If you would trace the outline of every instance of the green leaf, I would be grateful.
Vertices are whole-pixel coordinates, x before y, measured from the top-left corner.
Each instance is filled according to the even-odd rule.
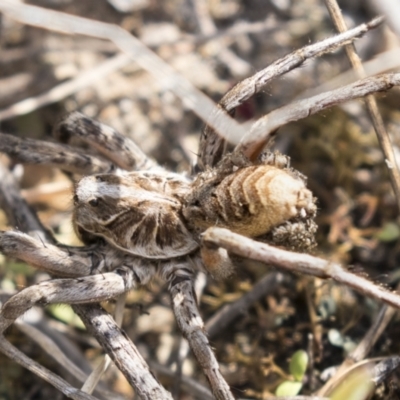
[[[293,355],[290,362],[289,369],[290,373],[294,377],[296,381],[302,381],[302,380],[307,369],[307,367],[309,359],[307,352],[303,350],[297,350]]]
[[[278,386],[278,387],[275,392],[276,396],[296,396],[300,391],[303,385],[301,382],[285,381]]]
[[[393,222],[390,222],[385,224],[381,230],[376,235],[378,239],[382,242],[391,242],[397,240],[400,236],[400,226]]]
[[[85,329],[85,327],[83,323],[80,318],[76,315],[70,306],[66,305],[51,304],[47,308],[52,315],[59,320],[69,325],[76,327],[80,329]]]

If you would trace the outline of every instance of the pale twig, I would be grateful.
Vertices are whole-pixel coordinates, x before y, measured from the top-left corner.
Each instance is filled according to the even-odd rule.
[[[4,120],[28,113],[46,105],[59,101],[72,94],[92,84],[119,69],[132,63],[132,58],[125,54],[119,54],[108,59],[96,66],[88,70],[83,71],[73,78],[67,81],[55,86],[46,92],[23,100],[12,105],[0,111],[0,121]],[[231,38],[240,35],[252,33],[257,33],[274,28],[270,21],[255,22],[251,23],[241,21],[224,31],[218,31],[205,35],[186,35],[184,39],[177,40],[179,43],[192,42],[196,44],[200,44],[220,38],[230,37]],[[108,46],[103,42],[92,42],[80,44],[84,47],[101,51],[112,51],[116,48],[111,44]],[[165,44],[162,36],[158,45]],[[30,49],[25,49],[25,55]],[[10,85],[7,82],[7,91],[8,89]],[[21,78],[22,74],[17,77]],[[177,44],[173,42],[171,45]],[[4,62],[3,58],[0,62]]]
[[[107,354],[103,356],[102,356],[95,367],[92,372],[87,378],[82,387],[81,390],[87,393],[92,394],[94,390],[101,378],[107,370],[111,364],[111,360],[109,356]]]
[[[45,333],[40,329],[35,326],[25,322],[25,318],[19,318],[15,323],[18,329],[38,345],[63,368],[71,374],[74,378],[83,383],[87,376],[87,373],[78,367],[66,356],[64,350],[63,352],[57,343],[46,333]],[[101,387],[97,388],[97,393],[104,397],[104,396],[109,399],[118,399],[123,397],[115,393],[110,391],[102,384]],[[81,389],[84,393],[89,393],[85,390]],[[59,338],[65,340],[65,337],[64,337]]]
[[[34,326],[24,322],[25,321],[21,318],[17,320],[16,319],[15,323],[19,330],[27,336],[36,342],[46,353],[54,359],[73,376],[79,381],[83,382],[87,375],[87,374],[72,362],[61,350],[52,339]]]
[[[365,358],[380,337],[387,328],[388,325],[398,310],[394,308],[384,304],[380,310],[372,325],[357,346],[349,355],[347,358],[353,360],[353,362],[357,362]],[[400,289],[397,287],[397,291]]]
[[[381,147],[384,155],[394,192],[396,196],[398,208],[400,212],[400,172],[399,172],[390,138],[385,128],[383,120],[378,108],[374,95],[368,95],[365,99],[366,107],[371,119]],[[337,30],[340,32],[346,31],[347,27],[336,0],[324,0]],[[360,59],[353,44],[348,44],[345,48],[348,59],[356,72],[359,78],[365,78],[366,74],[363,67]]]
[[[378,54],[372,59],[363,63],[363,66],[366,72],[367,76],[382,74],[400,66],[400,48],[398,47]],[[300,95],[298,99],[303,98],[311,97],[318,94],[335,89],[342,86],[350,83],[357,79],[354,69],[350,69],[325,82],[314,88],[307,90]]]
[[[400,309],[400,295],[374,283],[364,277],[353,274],[337,263],[327,261],[317,257],[306,254],[296,253],[280,249],[248,238],[234,233],[226,229],[218,228],[210,228],[203,234],[203,240],[217,246],[225,248],[229,252],[248,258],[260,261],[273,266],[278,267],[291,272],[302,273],[318,277],[324,279],[330,278],[338,282],[346,285],[367,296],[372,297]]]
[[[317,95],[307,99],[303,99],[289,104],[271,112],[254,123],[251,129],[243,138],[234,151],[242,152],[250,158],[271,141],[277,129],[287,123],[303,119],[309,116],[347,101],[363,97],[372,93],[389,90],[394,86],[400,85],[400,74],[386,74],[378,76],[366,78],[335,90]],[[394,168],[396,164],[390,164],[389,168]]]
[[[228,116],[225,111],[217,109],[213,101],[197,89],[193,85],[130,33],[118,26],[67,14],[38,7],[15,2],[11,0],[3,0],[0,4],[0,10],[12,18],[22,23],[31,25],[68,34],[80,34],[110,40],[119,48],[134,59],[141,67],[153,75],[158,82],[166,89],[170,90],[181,99],[184,104],[218,132],[229,140],[232,137],[241,137],[247,129]]]
[[[368,2],[371,7],[377,10],[380,14],[384,15],[386,20],[388,24],[399,37],[400,35],[400,30],[398,17],[400,12],[400,5],[398,2],[390,0],[369,0]]]

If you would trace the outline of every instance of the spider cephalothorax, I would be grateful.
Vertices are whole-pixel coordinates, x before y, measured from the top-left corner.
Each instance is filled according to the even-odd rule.
[[[85,234],[101,236],[114,246],[131,254],[151,259],[167,259],[189,254],[198,247],[198,243],[193,239],[181,217],[183,198],[190,188],[189,183],[182,177],[172,174],[168,176],[152,173],[131,172],[118,175],[105,174],[85,177],[75,187],[73,221],[76,231],[85,242]]]

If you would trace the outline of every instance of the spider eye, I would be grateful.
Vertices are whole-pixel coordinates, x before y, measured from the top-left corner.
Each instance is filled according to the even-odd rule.
[[[89,203],[92,207],[94,207],[98,206],[99,202],[98,198],[96,198],[89,200],[88,204]]]
[[[78,204],[79,200],[78,196],[75,194],[73,197],[73,204],[76,205]]]

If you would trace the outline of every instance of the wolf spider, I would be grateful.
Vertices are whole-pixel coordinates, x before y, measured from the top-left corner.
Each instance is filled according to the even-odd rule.
[[[59,244],[44,228],[19,197],[11,175],[4,167],[0,200],[12,223],[28,233],[9,231],[0,233],[0,249],[6,255],[21,259],[52,274],[55,278],[22,290],[4,303],[0,315],[0,329],[1,333],[32,306],[54,303],[70,303],[140,396],[146,399],[167,399],[172,397],[156,380],[134,346],[106,312],[95,303],[118,297],[132,289],[148,283],[157,273],[167,281],[177,323],[209,381],[214,396],[218,399],[234,399],[230,389],[219,369],[218,363],[209,344],[197,306],[193,285],[196,271],[205,271],[218,278],[231,274],[237,256],[253,258],[289,269],[335,279],[399,307],[399,297],[361,277],[351,274],[339,266],[313,257],[276,249],[270,256],[268,243],[294,250],[310,250],[314,245],[316,204],[303,175],[290,167],[288,157],[277,153],[265,152],[279,124],[262,119],[230,154],[225,154],[226,142],[212,129],[206,126],[200,141],[198,161],[193,170],[197,176],[185,177],[165,170],[150,159],[131,141],[112,129],[75,112],[62,120],[55,130],[56,138],[65,143],[77,136],[96,150],[91,154],[72,146],[17,138],[1,133],[0,150],[19,162],[55,166],[76,176],[83,176],[75,184],[73,223],[77,234],[85,245],[80,249]],[[378,20],[297,51],[234,87],[220,102],[220,108],[232,113],[237,106],[266,85],[271,79],[300,65],[308,58],[333,50],[379,24]],[[297,120],[317,111],[317,103],[323,109],[341,101],[385,89],[399,82],[398,75],[386,75],[385,79],[365,80],[374,87],[358,84],[317,97],[296,115]],[[27,357],[0,336],[0,350],[51,383],[69,397],[76,399],[95,399],[91,395],[72,387],[63,380]],[[364,93],[354,90],[366,86]]]

